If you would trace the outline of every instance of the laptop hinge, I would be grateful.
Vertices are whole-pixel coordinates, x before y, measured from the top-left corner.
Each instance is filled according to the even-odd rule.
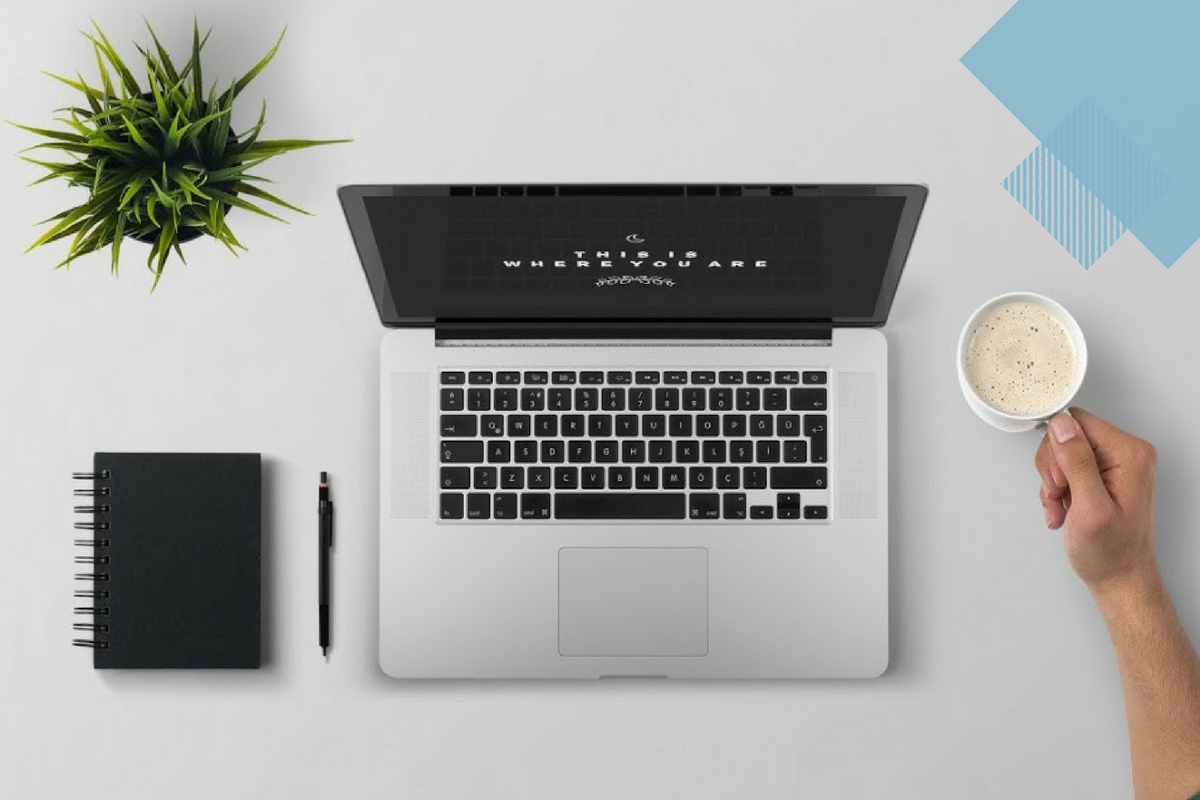
[[[438,322],[435,327],[437,340],[467,339],[471,340],[570,339],[643,339],[766,340],[832,340],[831,324],[755,321],[724,322],[720,321],[692,322],[631,321],[625,322],[514,321],[498,322],[455,322]]]

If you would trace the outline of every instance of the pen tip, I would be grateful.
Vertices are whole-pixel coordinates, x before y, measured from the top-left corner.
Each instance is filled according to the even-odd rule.
[[[327,472],[323,471],[320,474],[320,483],[328,483],[328,477]]]
[[[323,656],[327,657],[328,655],[328,646],[323,646],[322,648],[323,654]]]

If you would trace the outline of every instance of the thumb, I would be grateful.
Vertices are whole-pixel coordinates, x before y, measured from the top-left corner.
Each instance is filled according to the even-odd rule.
[[[1051,446],[1055,459],[1067,479],[1073,502],[1093,503],[1112,501],[1101,478],[1092,446],[1075,419],[1066,413],[1061,413],[1050,419],[1049,428]]]

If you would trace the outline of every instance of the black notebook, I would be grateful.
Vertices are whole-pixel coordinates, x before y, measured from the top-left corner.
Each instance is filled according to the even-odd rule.
[[[75,576],[88,585],[75,593],[91,605],[77,605],[77,629],[91,634],[74,642],[92,648],[95,668],[258,668],[261,661],[261,456],[256,454],[96,453],[92,472],[74,475],[90,484],[74,492],[92,501],[75,509],[91,518],[75,527],[93,534],[76,542],[89,551],[75,560],[91,569]]]

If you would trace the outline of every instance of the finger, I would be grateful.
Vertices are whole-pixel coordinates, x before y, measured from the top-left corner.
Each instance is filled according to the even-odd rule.
[[[1075,419],[1096,453],[1099,462],[1103,462],[1106,456],[1116,449],[1123,443],[1133,438],[1130,434],[1099,417],[1079,407],[1072,407],[1069,412]]]
[[[1052,530],[1057,530],[1065,522],[1066,512],[1062,499],[1050,497],[1044,486],[1040,495],[1047,527]]]
[[[1101,478],[1092,445],[1080,426],[1069,414],[1061,413],[1051,419],[1049,426],[1051,446],[1056,461],[1065,476],[1073,500],[1090,505],[1097,504],[1111,504],[1112,500]]]
[[[1044,486],[1050,498],[1057,498],[1065,491],[1067,484],[1066,480],[1057,464],[1047,435],[1042,439],[1035,457],[1035,466],[1042,478]],[[1057,471],[1058,476],[1054,477]]]

